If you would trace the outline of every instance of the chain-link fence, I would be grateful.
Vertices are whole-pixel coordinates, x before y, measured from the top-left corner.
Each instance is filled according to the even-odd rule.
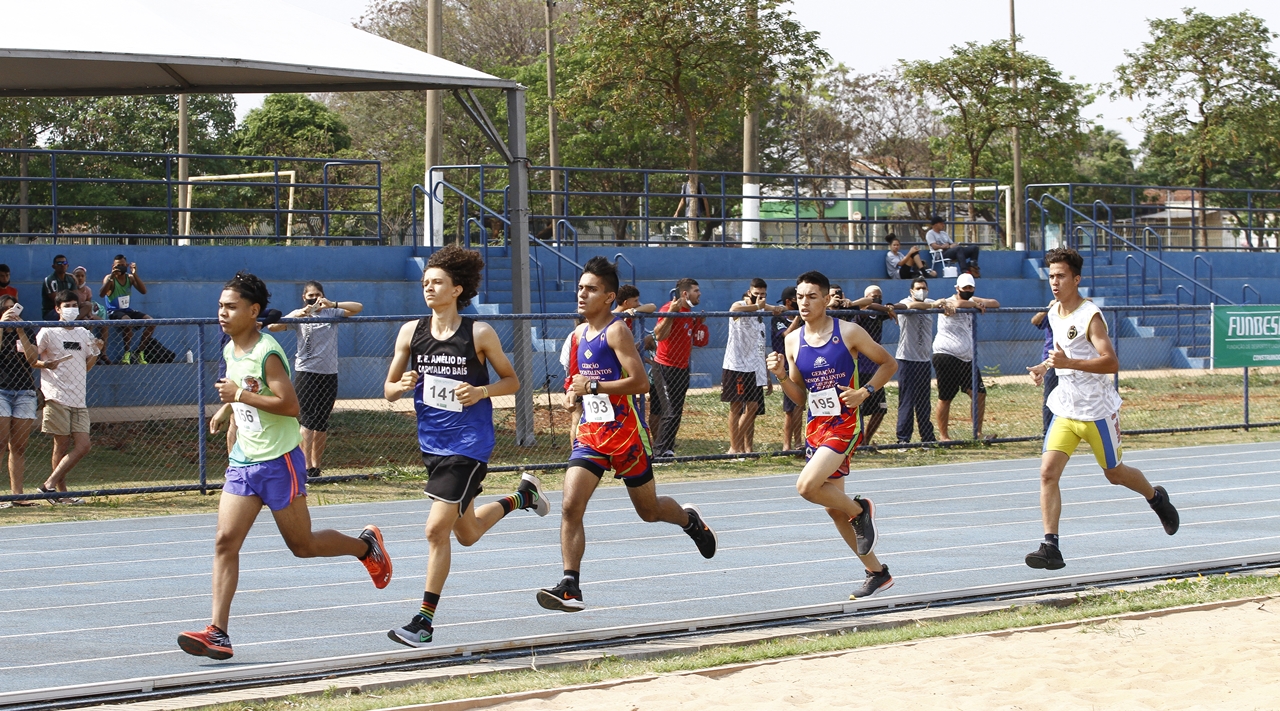
[[[70,329],[54,323],[0,321],[1,427],[15,494],[0,496],[5,501],[156,491],[213,490],[221,484],[228,459],[227,435],[208,433],[208,420],[222,407],[214,385],[223,369],[223,336],[214,319],[159,319],[142,321],[93,321]],[[862,409],[867,446],[904,447],[940,440],[969,441],[976,435],[1000,441],[1036,440],[1042,436],[1044,390],[1031,382],[1025,367],[1043,361],[1044,331],[1032,322],[1037,309],[1009,308],[946,316],[934,311],[898,311],[895,319],[874,319],[866,311],[836,313],[864,324],[899,360],[898,376]],[[802,452],[805,408],[788,403],[779,386],[763,372],[764,360],[795,314],[681,313],[662,328],[658,314],[636,314],[630,321],[651,381],[651,393],[640,399],[656,457],[684,461]],[[423,473],[412,397],[389,404],[382,395],[398,329],[414,316],[286,319],[273,334],[285,350],[302,408],[303,450],[317,481]],[[1280,425],[1280,369],[1207,370],[1207,307],[1102,307],[1120,359],[1121,426],[1128,434]],[[486,315],[524,382],[519,394],[494,398],[495,445],[490,470],[559,469],[567,460],[576,413],[565,405],[564,383],[571,358],[566,342],[576,320],[573,313],[528,316]],[[336,359],[313,358],[319,328],[331,329]],[[943,328],[969,349],[949,347],[935,325],[942,319],[968,319],[968,328]],[[57,361],[56,369],[30,368],[19,328],[42,365]],[[79,453],[76,432],[85,428],[76,407],[88,413],[87,452]],[[517,329],[529,329],[531,348],[514,354]],[[37,487],[62,479],[69,494],[43,493]],[[54,477],[57,463],[83,456]],[[869,361],[860,365],[862,383],[871,376]],[[101,354],[86,373],[90,354]],[[938,408],[944,395],[951,406]]]

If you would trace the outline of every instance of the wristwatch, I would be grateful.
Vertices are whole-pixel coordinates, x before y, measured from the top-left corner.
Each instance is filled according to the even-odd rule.
[[[868,384],[863,387],[868,393],[869,395],[873,395],[877,392],[875,386],[871,384]]]
[[[593,380],[588,382],[588,390],[591,395],[598,395],[599,387],[599,381]]]

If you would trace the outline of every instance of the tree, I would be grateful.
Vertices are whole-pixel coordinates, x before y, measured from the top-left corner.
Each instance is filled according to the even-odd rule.
[[[946,157],[949,170],[959,170],[972,179],[977,177],[995,142],[1005,138],[1012,127],[1017,126],[1024,145],[1068,145],[1078,141],[1082,130],[1081,108],[1093,100],[1087,86],[1068,81],[1044,58],[1024,52],[1011,53],[1009,41],[999,40],[983,45],[972,42],[952,48],[952,55],[936,62],[918,61],[902,63],[903,78],[916,90],[930,94],[943,103],[943,121],[949,131],[938,142]],[[1015,92],[1010,83],[1016,78],[1019,89]]]
[[[1277,37],[1262,20],[1246,11],[1219,17],[1184,8],[1182,18],[1149,20],[1151,39],[1138,50],[1126,53],[1127,62],[1117,67],[1116,96],[1151,101],[1142,114],[1148,133],[1146,142],[1167,182],[1192,182],[1202,189],[1214,184],[1228,165],[1250,161],[1250,154],[1274,146],[1271,117],[1280,98],[1280,74],[1268,45]],[[1207,233],[1199,232],[1200,245],[1207,241]]]
[[[323,104],[301,94],[270,94],[265,99],[263,105],[250,111],[245,117],[236,134],[236,141],[242,155],[274,156],[325,157],[335,156],[350,147],[351,141],[348,129],[340,116]]]
[[[611,110],[630,112],[641,119],[663,127],[680,137],[685,149],[685,167],[689,172],[687,192],[696,195],[704,132],[712,118],[728,106],[742,112],[741,98],[747,89],[768,86],[777,79],[799,77],[826,61],[827,55],[816,45],[817,33],[805,30],[782,8],[784,0],[752,0],[759,13],[750,19],[744,0],[581,0],[581,30],[567,43],[584,58],[583,72],[564,94],[567,113],[604,95]],[[697,201],[689,200],[690,217],[694,216]],[[697,227],[690,223],[691,235]]]

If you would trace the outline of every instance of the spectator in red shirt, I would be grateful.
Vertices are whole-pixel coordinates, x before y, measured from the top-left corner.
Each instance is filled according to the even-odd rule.
[[[18,293],[16,287],[12,286],[10,282],[10,267],[6,264],[0,264],[0,296],[11,296],[15,302],[18,300]]]
[[[674,456],[675,440],[680,426],[685,397],[689,384],[689,364],[692,345],[692,335],[697,319],[687,318],[659,318],[653,335],[657,343],[653,376],[654,395],[650,403],[651,428],[656,434],[653,449],[654,455],[660,457]],[[659,308],[659,313],[688,312],[700,303],[700,288],[697,281],[689,277],[677,281],[674,300]]]

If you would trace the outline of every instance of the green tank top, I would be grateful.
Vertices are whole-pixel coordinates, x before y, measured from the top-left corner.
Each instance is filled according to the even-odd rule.
[[[241,403],[232,403],[237,429],[237,438],[229,457],[232,466],[243,466],[272,460],[284,455],[300,445],[301,439],[297,418],[271,414]],[[224,359],[226,363],[226,377],[246,391],[267,396],[274,395],[266,383],[265,364],[269,355],[276,353],[288,374],[288,358],[278,342],[269,334],[261,332],[259,340],[250,352],[241,357],[235,357],[235,342],[228,342],[224,348]]]
[[[133,308],[135,307],[131,303],[132,283],[131,278],[127,278],[122,285],[113,275],[110,282],[112,288],[106,300],[108,310],[112,311]]]

